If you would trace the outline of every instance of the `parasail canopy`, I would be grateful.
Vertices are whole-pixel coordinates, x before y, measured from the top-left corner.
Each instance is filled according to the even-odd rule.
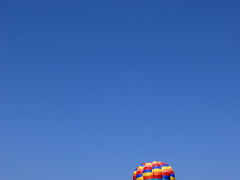
[[[163,162],[154,161],[150,163],[143,163],[135,169],[135,170],[133,174],[133,180],[175,180],[175,175],[173,170],[171,166]]]

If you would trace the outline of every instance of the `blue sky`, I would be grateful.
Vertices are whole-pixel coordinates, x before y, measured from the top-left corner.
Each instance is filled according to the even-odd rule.
[[[104,0],[84,1],[78,0],[51,0],[31,1],[3,0],[0,5],[0,111],[0,180],[88,180],[92,179],[105,180],[129,180],[134,169],[140,163],[156,160],[167,162],[173,166],[178,180],[227,179],[239,179],[240,146],[239,142],[240,110],[240,61],[240,2],[236,0],[203,1],[151,0],[116,1]]]

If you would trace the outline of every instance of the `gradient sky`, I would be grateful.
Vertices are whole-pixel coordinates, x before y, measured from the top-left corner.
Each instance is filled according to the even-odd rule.
[[[0,6],[0,180],[130,180],[134,168],[141,163],[155,160],[167,162],[175,168],[177,180],[199,180],[206,179],[213,180],[240,179],[240,129],[240,0],[205,0],[201,1],[185,0],[92,0],[43,0],[39,1],[27,0],[2,0]]]

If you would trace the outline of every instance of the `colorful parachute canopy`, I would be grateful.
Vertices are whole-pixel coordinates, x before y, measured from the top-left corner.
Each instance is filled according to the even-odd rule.
[[[175,175],[173,170],[172,167],[165,163],[161,162],[153,161],[155,162],[149,163],[143,163],[135,169],[134,173],[133,174],[133,180],[175,180]]]

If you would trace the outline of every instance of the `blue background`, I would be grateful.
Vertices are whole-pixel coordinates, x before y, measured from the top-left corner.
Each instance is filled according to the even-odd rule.
[[[166,162],[174,166],[178,180],[226,179],[240,179],[240,145],[239,141],[240,111],[240,1],[234,0],[205,0],[201,1],[185,0],[122,0],[118,1],[102,0],[43,0],[39,1],[27,0],[2,0],[0,6],[0,157],[0,180],[7,180],[112,180],[130,180],[132,172],[138,164],[155,160]]]

